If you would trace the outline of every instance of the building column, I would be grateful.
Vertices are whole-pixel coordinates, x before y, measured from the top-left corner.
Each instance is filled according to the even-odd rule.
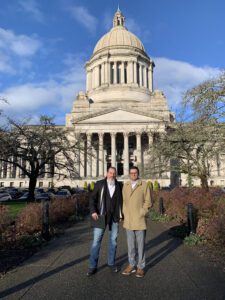
[[[145,66],[143,66],[143,79],[144,87],[147,88],[147,74],[146,70],[147,70]]]
[[[86,164],[85,163],[85,141],[84,136],[85,135],[81,134],[80,143],[80,177],[84,178],[86,174],[85,169]]]
[[[94,75],[95,87],[96,89],[99,85],[99,66],[96,66],[94,69]]]
[[[153,67],[151,63],[148,70],[148,75],[149,85],[149,89],[152,93],[153,91]]]
[[[109,78],[108,74],[109,75],[108,67],[109,63],[107,61],[105,62],[104,63],[104,84],[109,84],[109,79],[107,78]]]
[[[102,83],[103,85],[107,82],[105,81],[106,79],[105,74],[107,73],[105,71],[106,65],[104,61],[102,64],[102,77],[101,75],[102,79]]]
[[[123,60],[121,63],[121,84],[124,84],[125,82],[124,76],[125,68],[125,63]]]
[[[114,70],[114,84],[117,84],[117,69],[118,67],[117,62],[114,62],[114,66],[113,64]]]
[[[116,167],[116,133],[112,132],[114,133],[111,133],[111,165],[112,167]]]
[[[89,133],[87,135],[87,177],[91,177],[92,175],[92,145],[91,143],[92,135],[93,134]]]
[[[143,86],[142,83],[142,74],[143,76],[142,69],[142,64],[139,63],[139,85],[140,87]]]
[[[99,176],[102,177],[104,176],[104,133],[100,133],[98,134],[99,138]]]
[[[137,132],[139,133],[136,133],[136,143],[137,149],[136,147],[137,153],[137,163],[140,168],[140,171],[142,171],[142,154],[141,139],[141,133]]]
[[[20,170],[21,170],[17,165],[16,168],[16,178],[19,178],[20,176]],[[19,162],[20,158],[17,158],[17,161],[19,165]]]
[[[152,146],[153,142],[153,135],[150,133],[148,133],[148,144],[149,148]]]
[[[135,62],[133,62],[133,83],[136,84],[137,84],[137,63]]]
[[[122,135],[124,135],[124,176],[127,177],[128,177],[129,173],[129,133],[126,132]]]
[[[87,91],[88,91],[92,88],[90,87],[91,85],[91,73],[89,69],[87,72],[86,90]]]
[[[127,68],[127,83],[129,84],[133,83],[133,61],[128,61]]]
[[[11,176],[10,177],[11,173],[10,175],[11,171],[11,164],[9,163],[7,163],[7,169],[6,178],[10,178]]]

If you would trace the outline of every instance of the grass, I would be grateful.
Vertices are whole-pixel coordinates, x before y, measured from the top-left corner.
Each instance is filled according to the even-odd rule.
[[[15,201],[11,200],[13,201],[4,202],[4,205],[7,205],[9,208],[10,214],[13,218],[17,218],[16,217],[20,212],[26,205],[27,203],[24,201]]]
[[[161,222],[168,222],[172,220],[173,219],[172,217],[165,214],[162,215],[154,210],[155,209],[150,209],[149,213],[149,217],[152,221]]]

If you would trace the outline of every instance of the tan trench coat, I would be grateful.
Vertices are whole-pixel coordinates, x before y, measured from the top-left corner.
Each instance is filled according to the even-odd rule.
[[[152,205],[150,189],[147,184],[147,183],[139,179],[134,189],[132,191],[132,186],[130,181],[125,183],[123,189],[123,208],[124,222],[123,227],[130,230],[146,230],[146,215],[149,209]]]

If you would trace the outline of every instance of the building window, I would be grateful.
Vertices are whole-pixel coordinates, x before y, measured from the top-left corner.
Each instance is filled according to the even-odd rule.
[[[99,86],[101,86],[102,82],[101,73],[102,67],[103,66],[99,65]]]
[[[121,83],[121,64],[119,61],[117,64],[117,84]]]
[[[127,84],[127,63],[124,63],[124,83]]]
[[[39,188],[43,187],[43,182],[39,182]]]
[[[20,182],[19,185],[20,188],[23,187],[23,182]]]
[[[14,182],[10,182],[10,187],[13,187],[14,186]]]
[[[114,82],[114,68],[113,63],[110,63],[110,83],[113,84]]]
[[[139,74],[140,76],[139,71],[140,67],[138,63],[137,62],[136,67],[137,80],[137,84],[140,85],[140,77]]]
[[[0,187],[4,187],[4,182],[0,182]]]

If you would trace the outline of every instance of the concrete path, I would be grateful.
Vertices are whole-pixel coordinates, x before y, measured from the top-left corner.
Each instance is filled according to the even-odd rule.
[[[0,282],[0,299],[7,299],[75,299],[99,299],[114,299],[118,300],[129,299],[174,300],[178,299],[183,300],[205,299],[220,300],[225,299],[225,274],[210,265],[196,254],[192,249],[182,245],[181,241],[168,235],[168,231],[165,224],[149,222],[146,242],[147,272],[145,277],[141,279],[137,278],[133,275],[127,277],[111,273],[106,264],[107,250],[107,233],[104,238],[101,253],[98,272],[90,278],[86,277],[88,262],[89,251],[92,235],[87,221],[78,224],[67,230],[65,235],[58,239],[52,241],[44,249],[37,253],[23,264],[5,276]],[[123,269],[127,264],[127,254],[125,233],[121,226],[118,244],[117,262]]]

